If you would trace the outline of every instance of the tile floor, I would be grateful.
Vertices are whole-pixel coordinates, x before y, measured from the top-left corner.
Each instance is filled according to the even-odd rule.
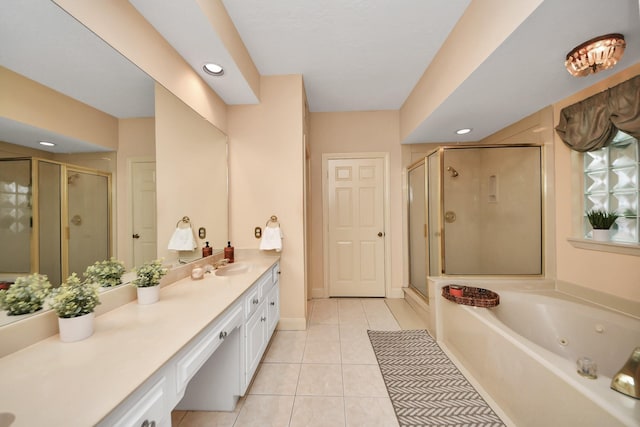
[[[281,427],[343,427],[392,427],[398,425],[367,334],[367,329],[386,330],[399,330],[400,326],[392,314],[384,299],[321,299],[311,301],[309,325],[306,331],[276,331],[247,395],[241,399],[234,412],[194,412],[174,411],[172,415],[172,427],[255,427],[260,426]],[[396,301],[393,305],[394,312],[403,309],[402,319],[413,318],[411,328],[420,327],[420,320],[410,306]]]

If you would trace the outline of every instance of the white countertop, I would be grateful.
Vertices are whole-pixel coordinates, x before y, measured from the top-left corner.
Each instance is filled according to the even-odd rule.
[[[222,277],[208,274],[201,280],[182,279],[161,289],[160,301],[151,305],[139,305],[134,301],[95,318],[95,333],[86,340],[73,343],[62,343],[56,335],[0,359],[0,381],[2,392],[0,399],[0,413],[15,414],[15,421],[10,427],[46,425],[72,427],[94,425],[114,409],[138,387],[158,370],[193,338],[238,299],[280,257],[256,253],[247,253],[236,257],[236,263],[244,262],[252,264],[252,270],[239,275]]]

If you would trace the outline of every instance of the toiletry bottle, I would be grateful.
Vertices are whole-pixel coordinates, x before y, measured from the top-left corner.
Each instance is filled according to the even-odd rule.
[[[209,242],[207,240],[206,245],[206,246],[202,248],[202,254],[203,258],[208,256],[212,255],[212,252],[213,248],[209,246]]]
[[[228,259],[230,264],[234,262],[234,247],[231,246],[230,242],[228,242],[228,246],[224,248],[224,258]]]

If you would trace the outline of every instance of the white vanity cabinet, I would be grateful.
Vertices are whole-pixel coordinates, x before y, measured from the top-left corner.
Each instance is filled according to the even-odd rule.
[[[229,411],[233,410],[240,394],[242,371],[239,360],[242,354],[240,337],[244,318],[241,304],[235,303],[221,319],[202,333],[185,349],[176,356],[176,389],[178,400],[174,403],[175,409],[186,410],[222,410]]]
[[[243,310],[241,304],[235,303],[226,312],[199,334],[158,372],[148,380],[129,398],[99,424],[100,427],[171,427],[171,409],[212,410],[210,409],[232,410],[239,394],[241,375],[241,367],[238,360],[241,353],[239,334],[244,322]]]
[[[278,284],[279,274],[279,263],[277,263],[262,276],[255,285],[257,289],[252,289],[245,298],[245,306],[247,317],[245,328],[245,374],[241,389],[244,395],[254,375],[279,319],[279,288]]]
[[[129,398],[107,417],[98,424],[98,427],[171,427],[171,411],[169,382],[162,373],[153,377],[135,392]]]
[[[13,392],[3,396],[2,409],[15,415],[15,427],[46,425],[73,427],[171,427],[171,410],[178,409],[213,411],[230,411],[234,409],[240,396],[244,395],[262,357],[279,319],[278,273],[279,263],[277,257],[247,251],[243,260],[252,267],[239,274],[210,275],[197,282],[185,277],[163,287],[160,302],[142,306],[133,301],[95,318],[96,330],[89,339],[73,343],[62,343],[57,336],[52,336],[22,350],[3,357],[0,372],[4,388]],[[43,369],[24,371],[24,362]],[[41,410],[33,411],[33,401],[42,402]],[[69,402],[74,402],[74,410],[70,409]],[[64,384],[64,392],[60,392],[60,384]]]

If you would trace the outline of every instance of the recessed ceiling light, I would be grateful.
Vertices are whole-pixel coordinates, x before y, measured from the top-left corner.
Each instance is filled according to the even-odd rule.
[[[57,144],[45,141],[40,141],[39,144],[45,146],[52,147],[56,145]]]
[[[215,76],[221,76],[225,73],[224,72],[223,68],[219,65],[214,63],[208,63],[203,66],[204,71],[209,74]]]
[[[471,132],[473,130],[470,128],[463,128],[455,131],[456,134],[461,135],[467,134]]]

